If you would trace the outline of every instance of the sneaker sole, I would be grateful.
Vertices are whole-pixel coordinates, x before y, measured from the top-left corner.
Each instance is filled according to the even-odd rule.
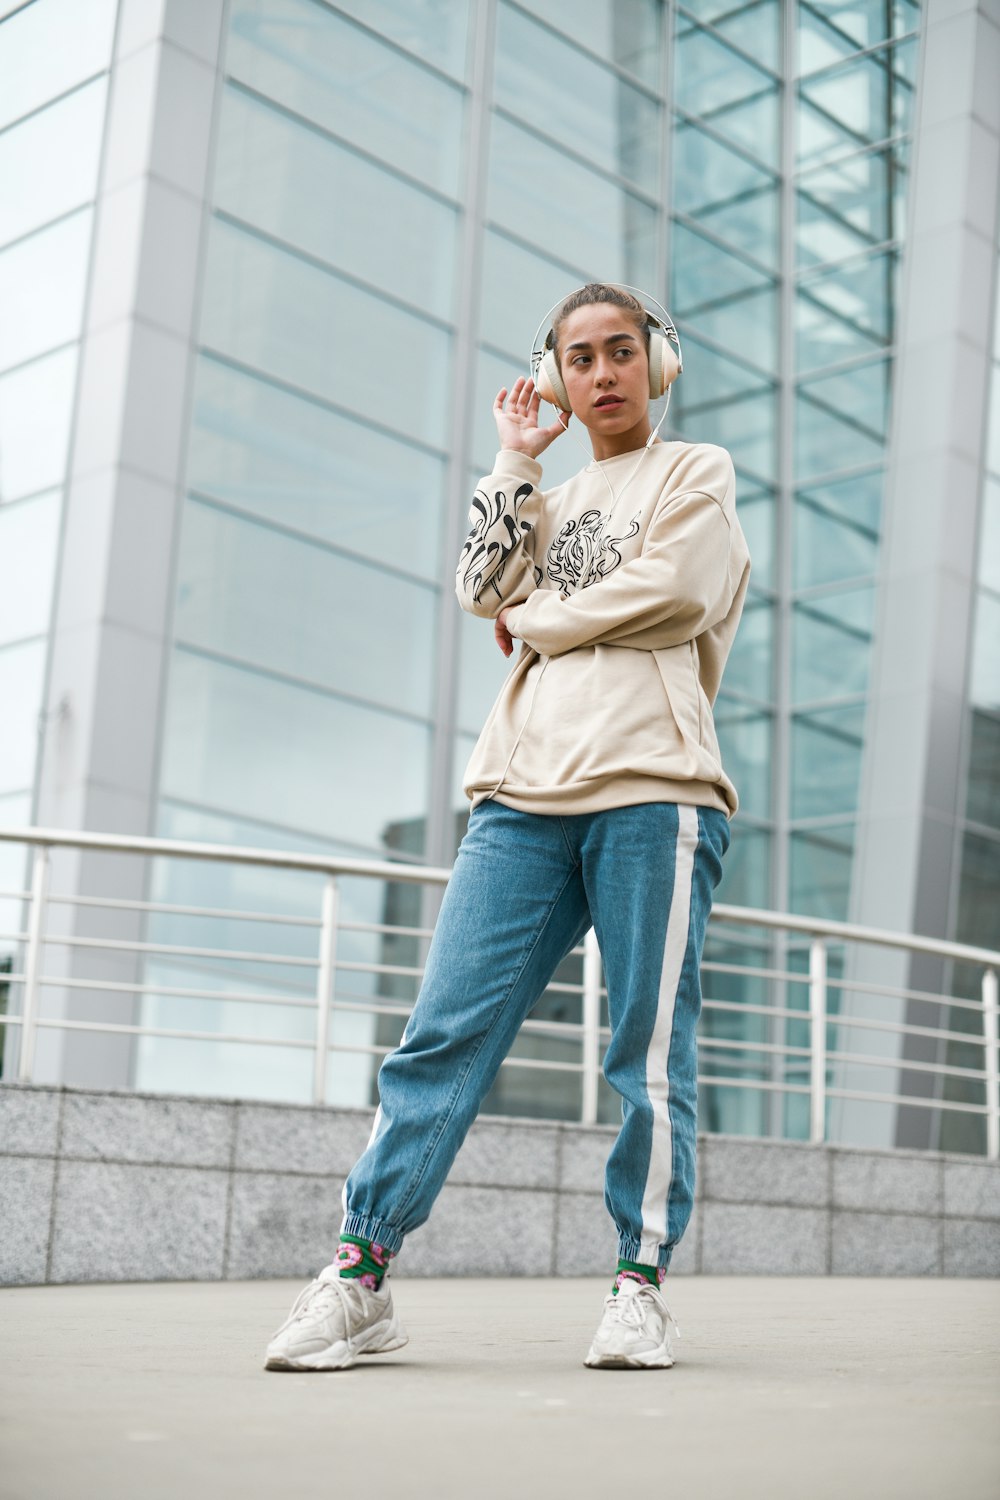
[[[673,1367],[674,1359],[663,1350],[654,1350],[640,1355],[613,1354],[595,1355],[592,1350],[584,1360],[585,1367],[593,1369],[661,1369]]]
[[[345,1341],[311,1353],[299,1356],[268,1356],[265,1365],[266,1370],[291,1370],[308,1371],[345,1369],[355,1365],[359,1356],[374,1355],[391,1352],[407,1344],[410,1339],[396,1319],[390,1325],[376,1325],[362,1333],[353,1343]]]

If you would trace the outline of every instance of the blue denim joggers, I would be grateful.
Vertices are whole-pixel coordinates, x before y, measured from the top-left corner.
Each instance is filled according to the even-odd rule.
[[[593,924],[603,958],[612,1036],[603,1062],[605,1078],[622,1098],[622,1127],[606,1164],[605,1201],[618,1230],[620,1256],[666,1269],[690,1218],[694,1192],[696,1141],[696,1027],[701,1005],[700,960],[709,912],[731,836],[726,816],[716,809],[666,803],[648,803],[571,816],[529,814],[489,800],[476,807],[457,857],[429,952],[421,991],[398,1050],[386,1058],[379,1073],[380,1106],[369,1144],[345,1183],[343,1231],[398,1251],[406,1234],[425,1222],[460,1146],[519,1029],[561,961]]]

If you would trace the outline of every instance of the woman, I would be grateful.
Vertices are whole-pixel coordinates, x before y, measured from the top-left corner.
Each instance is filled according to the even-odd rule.
[[[612,1037],[603,1063],[606,1080],[622,1097],[622,1127],[607,1163],[604,1197],[620,1238],[618,1266],[586,1364],[599,1368],[672,1365],[669,1311],[658,1289],[693,1205],[696,1138],[696,1026],[701,1000],[699,968],[706,925],[738,797],[720,762],[711,709],[741,613],[749,572],[748,550],[735,512],[733,467],[727,452],[712,445],[658,441],[648,407],[680,369],[670,333],[628,290],[600,283],[580,288],[560,305],[534,376],[498,393],[494,410],[502,451],[476,492],[456,581],[462,608],[492,620],[503,653],[522,647],[473,752],[465,784],[473,809],[438,921],[419,997],[399,1049],[384,1061],[379,1077],[381,1103],[369,1145],[346,1182],[343,1232],[336,1258],[301,1295],[268,1349],[268,1368],[337,1368],[406,1343],[384,1273],[406,1235],[426,1220],[451,1163],[523,1021],[564,957],[594,925],[605,968]],[[569,482],[543,493],[539,457],[566,429],[572,415],[588,432],[594,459]],[[539,426],[540,392],[560,409],[556,422]]]

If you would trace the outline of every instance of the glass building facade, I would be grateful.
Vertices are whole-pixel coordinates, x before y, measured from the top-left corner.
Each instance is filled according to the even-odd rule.
[[[0,700],[13,708],[0,747],[0,823],[18,825],[48,817],[54,774],[37,730],[60,719],[48,641],[61,616],[57,565],[68,467],[81,475],[79,344],[115,262],[100,234],[128,234],[120,206],[133,180],[147,184],[133,303],[118,310],[129,338],[170,330],[176,439],[162,463],[147,462],[142,413],[125,408],[120,470],[156,479],[169,520],[157,535],[163,621],[137,631],[155,642],[155,709],[146,780],[107,825],[178,838],[450,864],[465,823],[462,770],[506,669],[487,625],[458,611],[451,582],[474,482],[493,465],[492,397],[525,368],[536,323],[568,289],[595,277],[643,287],[671,308],[686,355],[663,436],[722,443],[732,452],[753,570],[744,618],[715,711],[723,754],[742,801],[719,900],[864,922],[852,892],[872,727],[871,688],[893,444],[893,401],[927,32],[935,7],[904,0],[578,0],[407,0],[212,0],[197,14],[167,2],[162,27],[147,34],[126,1],[34,0],[0,8],[0,60],[19,83],[0,100],[0,298],[18,312],[0,327]],[[974,661],[964,701],[968,751],[961,779],[960,896],[937,935],[997,942],[1000,722],[1000,463],[995,416],[979,494]],[[142,1087],[308,1098],[307,1054],[147,1039],[128,1063],[128,1079]],[[179,904],[315,912],[315,881],[177,865],[154,872],[152,895]],[[169,1024],[307,1036],[309,1013],[239,1005],[253,976],[152,961],[147,982],[197,985],[212,993]],[[349,1048],[395,1040],[397,1020],[337,1012],[330,1100],[369,1102],[372,1059]],[[704,1089],[706,1128],[801,1135],[807,1123],[762,1090]],[[514,1070],[489,1107],[572,1117],[580,1104],[564,1074]],[[358,923],[430,921],[411,889],[345,882],[346,916]],[[711,1063],[731,1076],[771,1077],[753,1045],[774,1037],[750,1015],[704,1025],[728,1049]],[[711,953],[802,965],[802,954],[719,929]],[[229,924],[157,918],[150,936],[225,942]],[[545,455],[546,483],[560,482],[585,460],[569,436]],[[154,97],[147,137],[128,131],[124,110],[146,81]],[[172,292],[171,228],[190,242],[188,292]],[[347,961],[386,956],[377,935],[347,936]],[[536,1060],[560,1061],[560,1043],[532,1036],[517,1044]],[[374,978],[344,977],[340,1000],[371,998]],[[168,1003],[148,996],[141,1012],[150,1025],[166,1021]],[[572,1020],[572,1001],[554,993],[542,1005]],[[195,80],[205,107],[189,105],[177,79]],[[109,549],[109,568],[129,567],[126,544]],[[396,948],[396,962],[416,961],[417,937]],[[381,993],[413,998],[405,978]]]

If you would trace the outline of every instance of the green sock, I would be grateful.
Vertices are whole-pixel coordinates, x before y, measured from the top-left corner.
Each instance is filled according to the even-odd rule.
[[[333,1263],[338,1267],[340,1278],[357,1279],[369,1290],[376,1290],[386,1273],[391,1253],[378,1243],[342,1233]]]
[[[657,1287],[665,1278],[666,1272],[655,1266],[636,1263],[621,1257],[618,1262],[618,1267],[613,1286],[613,1294],[617,1295],[618,1291],[624,1280],[632,1280]]]

